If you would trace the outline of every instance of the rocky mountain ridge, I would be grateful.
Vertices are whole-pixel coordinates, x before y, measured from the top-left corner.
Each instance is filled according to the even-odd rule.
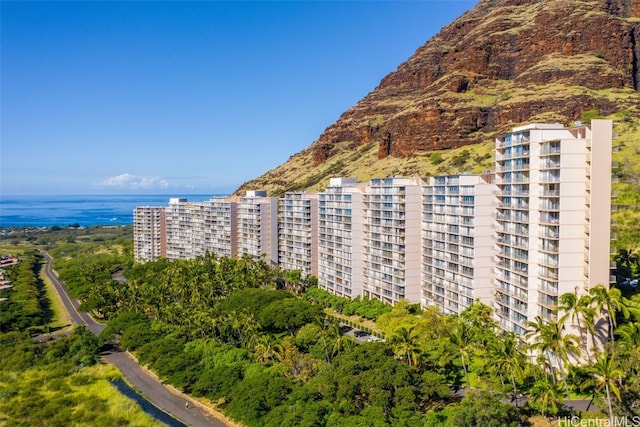
[[[355,176],[363,181],[375,176],[404,175],[423,175],[469,171],[491,167],[491,144],[495,135],[507,132],[511,127],[534,121],[570,123],[583,117],[586,112],[606,116],[621,112],[636,117],[640,103],[640,0],[483,0],[439,32],[393,72],[386,76],[377,87],[326,129],[315,142],[280,166],[241,186],[238,190],[262,188],[274,195],[293,190],[322,189],[330,176]]]

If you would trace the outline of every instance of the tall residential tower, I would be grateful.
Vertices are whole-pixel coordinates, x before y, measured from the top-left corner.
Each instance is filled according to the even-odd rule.
[[[422,298],[421,302],[423,306],[435,305],[446,314],[454,313],[458,314],[476,300],[491,305],[493,296],[494,225],[495,215],[495,187],[492,173],[482,175],[463,175],[430,177],[423,187],[422,224]]]
[[[166,228],[164,207],[144,206],[139,206],[134,209],[133,224],[134,246],[134,257],[135,261],[140,263],[144,262],[155,261],[162,257],[166,256]]]
[[[611,182],[611,156],[612,124],[610,120],[594,120],[591,125],[568,128],[558,124],[535,124],[514,128],[512,133],[496,141],[496,182],[497,186],[495,307],[502,329],[523,333],[527,323],[537,316],[553,318],[559,295],[569,292],[585,293],[598,284],[609,285],[609,265]]]
[[[318,193],[307,193],[289,192],[279,199],[278,218],[278,262],[281,268],[288,270],[300,270],[303,278],[313,275],[317,277],[318,255]]]

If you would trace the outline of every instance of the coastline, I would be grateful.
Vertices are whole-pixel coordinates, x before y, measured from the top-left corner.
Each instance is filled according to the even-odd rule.
[[[0,198],[0,228],[49,228],[55,226],[66,227],[75,223],[83,227],[116,225],[118,226],[129,225],[133,223],[133,211],[136,206],[167,206],[170,197],[185,197],[191,201],[203,201],[215,196],[210,194],[176,195],[155,194],[139,195],[24,195],[4,196]]]

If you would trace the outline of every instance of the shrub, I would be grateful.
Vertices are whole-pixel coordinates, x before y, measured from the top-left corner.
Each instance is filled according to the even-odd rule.
[[[433,152],[429,157],[429,161],[434,165],[437,165],[443,162],[444,160],[441,153],[437,152]]]
[[[601,118],[597,110],[593,109],[589,110],[587,110],[582,112],[581,117],[581,122],[584,124],[590,124],[593,119],[597,119]]]

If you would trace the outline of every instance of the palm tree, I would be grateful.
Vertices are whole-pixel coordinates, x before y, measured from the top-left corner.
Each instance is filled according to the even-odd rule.
[[[615,332],[619,337],[617,344],[622,348],[629,350],[636,349],[640,347],[640,322],[628,322],[618,327]]]
[[[623,248],[618,251],[614,259],[616,261],[618,272],[622,275],[626,277],[630,277],[634,273],[634,269],[637,269],[640,264],[640,256],[631,250],[625,249]]]
[[[284,272],[284,288],[293,292],[299,295],[301,294],[302,284],[302,270],[291,270]]]
[[[334,342],[336,338],[340,336],[339,325],[331,320],[326,318],[325,316],[320,316],[315,319],[314,323],[318,328],[318,333],[317,331],[318,340],[322,345],[322,349],[325,354],[326,361],[330,363],[334,354]]]
[[[266,364],[271,364],[276,357],[276,355],[282,352],[282,347],[278,344],[271,337],[267,335],[263,335],[258,339],[254,349],[255,354],[256,358],[256,362],[260,362]]]
[[[557,371],[561,374],[567,395],[569,396],[569,389],[565,369],[568,364],[570,355],[576,357],[581,353],[578,346],[579,340],[575,335],[569,334],[563,335],[563,328],[561,324],[555,321],[545,321],[541,316],[536,316],[535,322],[528,322],[530,329],[526,334],[534,339],[530,347],[540,351],[542,355],[548,359],[554,381],[557,381]]]
[[[595,333],[595,328],[593,320],[595,316],[595,310],[591,305],[591,298],[587,295],[577,296],[577,290],[572,293],[566,293],[560,296],[556,310],[557,313],[565,313],[559,319],[559,323],[565,324],[567,319],[571,318],[571,324],[573,327],[577,323],[581,341],[585,344],[585,348],[588,360],[590,360],[589,343],[589,339],[588,332]],[[585,323],[584,329],[581,320],[581,318]],[[583,330],[586,333],[583,340]]]
[[[407,362],[412,367],[417,367],[419,363],[419,354],[420,342],[419,337],[414,327],[407,328],[401,327],[390,337],[390,343],[396,356],[400,359]]]
[[[542,410],[542,414],[547,417],[557,414],[562,405],[562,391],[557,383],[553,378],[546,374],[545,374],[534,383],[529,392],[532,403],[538,404]],[[551,423],[549,420],[549,424],[551,427]]]
[[[509,379],[513,388],[513,397],[518,407],[517,395],[518,395],[516,383],[522,380],[524,376],[524,369],[526,365],[526,355],[521,351],[522,343],[519,337],[512,332],[504,334],[500,339],[491,341],[487,358],[487,360],[491,367],[498,375],[503,376]]]
[[[621,402],[621,395],[618,383],[625,374],[615,358],[615,353],[606,351],[597,356],[595,364],[591,368],[592,378],[585,383],[585,385],[595,386],[595,392],[598,393],[604,388],[609,410],[610,425],[615,425],[614,421],[611,398],[611,391]]]
[[[249,344],[248,340],[260,327],[253,314],[245,311],[238,311],[234,310],[227,314],[227,319],[228,325],[232,332],[234,338],[238,347],[244,347]]]
[[[467,366],[467,361],[470,361],[470,353],[469,348],[470,340],[468,328],[466,323],[458,319],[453,327],[448,330],[448,337],[451,344],[456,348],[457,352],[460,356],[464,373],[468,387],[471,388]]]
[[[544,358],[545,361],[544,366],[550,374],[553,374],[555,369],[554,362],[556,360],[551,360],[550,354],[542,349],[548,347],[546,342],[545,331],[547,327],[546,321],[540,316],[536,316],[534,320],[527,322],[528,328],[524,336],[529,340],[529,347],[534,350],[540,350],[539,355]]]
[[[241,311],[237,316],[238,323],[234,322],[234,326],[239,323],[240,327],[236,329],[239,334],[240,342],[240,347],[245,347],[250,344],[249,338],[256,333],[260,329],[260,325],[256,318],[255,318],[253,314],[247,311]]]
[[[609,331],[608,335],[610,340],[614,342],[614,330],[617,325],[616,315],[616,311],[620,311],[625,319],[629,318],[630,313],[625,303],[626,299],[622,296],[621,291],[617,288],[612,288],[608,289],[601,284],[590,289],[589,292],[596,307],[596,310],[606,315],[608,320],[609,327]]]

